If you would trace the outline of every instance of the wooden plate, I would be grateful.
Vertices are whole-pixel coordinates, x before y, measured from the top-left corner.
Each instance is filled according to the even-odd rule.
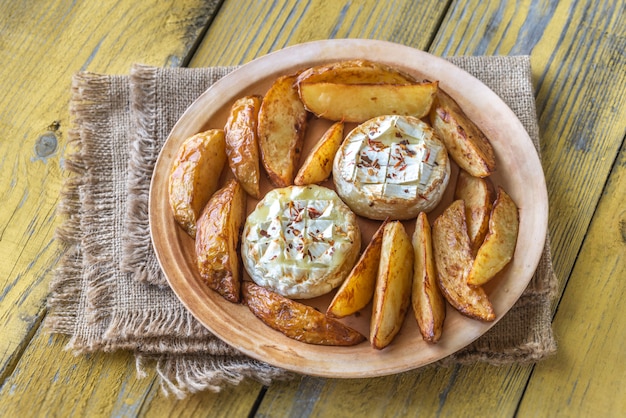
[[[440,86],[456,99],[472,120],[479,125],[491,140],[496,153],[498,167],[492,181],[504,187],[520,207],[520,233],[513,261],[486,289],[495,309],[498,321],[514,305],[532,278],[543,250],[547,227],[548,208],[545,181],[541,165],[531,140],[518,119],[498,96],[477,79],[445,60],[406,46],[375,40],[343,40],[319,41],[290,47],[255,60],[241,67],[216,83],[194,102],[175,125],[160,154],[151,183],[149,207],[150,229],[157,257],[171,287],[185,306],[201,323],[217,336],[249,356],[286,369],[315,376],[351,378],[387,375],[420,367],[456,352],[482,335],[496,323],[479,322],[462,316],[449,306],[442,339],[436,346],[425,343],[420,336],[412,311],[407,316],[403,328],[391,345],[380,351],[372,349],[368,342],[351,347],[331,347],[311,345],[292,340],[266,326],[252,314],[246,306],[230,303],[202,285],[196,270],[193,241],[174,223],[168,203],[168,178],[173,159],[182,141],[195,133],[211,128],[223,128],[232,102],[243,95],[264,93],[278,76],[322,63],[350,59],[367,59],[388,64],[421,78],[440,81]],[[345,322],[368,335],[370,316],[366,308],[361,315],[348,318]],[[310,146],[329,123],[315,120],[308,131],[306,143]],[[324,309],[329,297],[307,302]],[[431,216],[431,220],[451,199],[450,193]],[[250,199],[247,210],[251,212],[256,202]],[[453,190],[454,180],[447,190]],[[363,235],[366,242],[369,230]]]

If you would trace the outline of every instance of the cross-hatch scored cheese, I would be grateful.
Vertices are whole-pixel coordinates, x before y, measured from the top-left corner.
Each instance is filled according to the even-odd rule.
[[[329,292],[343,281],[352,267],[359,253],[361,242],[360,231],[354,214],[339,198],[334,191],[321,186],[310,185],[308,186],[291,186],[272,190],[258,203],[256,208],[248,217],[244,228],[241,253],[246,271],[255,282],[287,297],[300,299],[316,297]]]
[[[388,115],[372,119],[357,127],[348,135],[335,159],[334,166],[334,180],[338,193],[357,214],[374,219],[407,219],[415,217],[421,211],[428,211],[438,204],[448,183],[450,170],[446,149],[429,126],[417,118],[394,115]]]

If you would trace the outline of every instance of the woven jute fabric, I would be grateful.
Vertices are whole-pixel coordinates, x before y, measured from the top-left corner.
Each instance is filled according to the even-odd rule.
[[[202,390],[218,390],[226,384],[235,384],[248,377],[265,384],[291,377],[291,373],[245,356],[211,334],[181,304],[167,285],[152,249],[148,225],[148,198],[150,178],[160,149],[175,123],[189,105],[212,84],[234,68],[230,67],[187,69],[159,68],[135,65],[128,77],[79,72],[74,76],[70,106],[72,129],[68,136],[70,152],[64,166],[69,172],[59,209],[64,222],[57,232],[58,241],[65,247],[65,253],[56,270],[48,301],[50,311],[45,322],[50,331],[70,336],[68,348],[78,353],[126,349],[135,351],[139,369],[154,363],[164,390],[180,396]],[[550,247],[547,241],[539,267],[527,289],[511,311],[486,334],[461,351],[443,360],[439,364],[483,362],[494,364],[537,361],[555,352],[556,346],[551,327],[550,302],[555,293],[556,283],[551,264]],[[477,77],[503,98],[522,122],[539,151],[539,137],[528,56],[516,57],[450,57],[450,61]]]

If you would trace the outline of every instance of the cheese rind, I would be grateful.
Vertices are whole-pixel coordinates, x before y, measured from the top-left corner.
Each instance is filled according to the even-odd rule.
[[[258,284],[286,297],[297,299],[313,298],[327,293],[342,283],[352,267],[360,251],[361,237],[355,214],[341,200],[333,190],[317,185],[291,186],[272,190],[258,203],[255,209],[247,218],[243,232],[241,252],[244,266],[250,277]]]
[[[358,126],[348,134],[335,158],[333,166],[333,179],[337,192],[353,211],[362,216],[373,219],[413,219],[421,211],[427,212],[434,208],[441,199],[450,177],[450,165],[446,149],[429,125],[414,116],[384,115],[370,120]]]

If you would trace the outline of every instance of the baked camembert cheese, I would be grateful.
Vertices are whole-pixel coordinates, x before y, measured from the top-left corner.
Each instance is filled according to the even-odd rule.
[[[306,299],[316,297],[327,293],[342,283],[349,273],[359,255],[361,244],[361,236],[355,215],[333,190],[317,185],[291,186],[271,190],[257,205],[255,209],[247,218],[243,232],[241,251],[244,267],[254,282],[283,296],[295,299]]]
[[[333,180],[338,194],[356,214],[372,219],[414,219],[421,211],[428,212],[440,202],[450,177],[450,164],[445,146],[435,134],[431,127],[419,119],[411,116],[383,115],[369,120],[358,126],[349,133],[335,157],[333,168]]]

